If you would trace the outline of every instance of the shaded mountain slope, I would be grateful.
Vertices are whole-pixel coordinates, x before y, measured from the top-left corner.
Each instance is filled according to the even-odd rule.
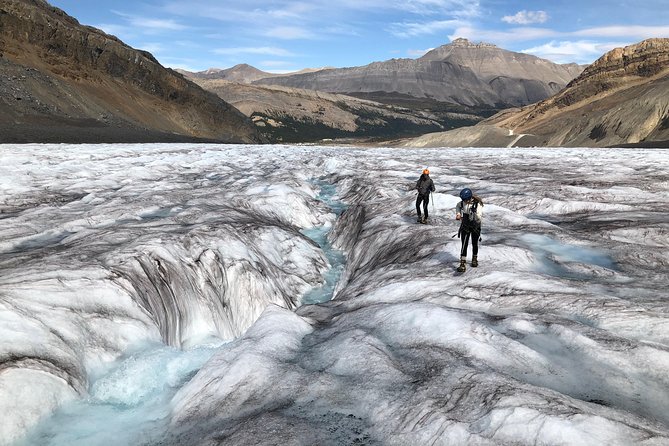
[[[480,120],[475,114],[453,113],[437,116],[427,112],[418,112],[407,108],[360,99],[344,95],[278,86],[251,85],[221,80],[194,79],[202,87],[215,93],[253,119],[260,131],[268,140],[278,142],[305,142],[338,138],[388,138],[412,135],[465,125],[470,125]]]
[[[2,74],[0,108],[2,119],[0,138],[6,142],[49,141],[84,142],[135,141],[205,139],[234,142],[256,142],[260,139],[255,128],[245,116],[215,95],[205,91],[179,74],[160,65],[149,53],[133,49],[114,37],[94,28],[80,25],[74,18],[40,0],[3,0],[0,4],[0,69]]]
[[[599,147],[628,145],[665,146],[669,138],[669,39],[647,39],[637,44],[615,49],[601,57],[563,90],[552,97],[533,105],[520,109],[505,111],[469,129],[463,129],[458,133],[447,132],[442,134],[428,135],[407,144],[436,146],[482,145],[591,146]],[[496,134],[501,136],[490,141],[490,134]],[[488,139],[482,140],[484,133]]]

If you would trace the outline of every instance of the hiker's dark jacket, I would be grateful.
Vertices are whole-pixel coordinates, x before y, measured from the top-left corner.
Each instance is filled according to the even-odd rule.
[[[422,174],[416,184],[416,188],[418,191],[419,195],[424,196],[429,196],[430,192],[435,192],[435,187],[433,182],[429,175]]]

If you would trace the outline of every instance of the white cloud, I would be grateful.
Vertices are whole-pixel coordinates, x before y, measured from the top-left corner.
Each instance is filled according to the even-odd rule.
[[[326,34],[344,36],[360,36],[359,30],[349,25],[343,25],[334,25],[323,28],[323,30]]]
[[[405,38],[426,35],[436,34],[449,31],[461,26],[463,22],[456,20],[444,20],[440,21],[434,21],[419,23],[394,23],[389,27],[388,31],[395,36]]]
[[[235,22],[239,21],[245,23],[249,17],[257,17],[259,11],[254,12],[251,1],[250,0],[246,11],[241,3],[235,5],[233,1],[225,5],[221,5],[216,2],[199,0],[193,0],[188,2],[178,1],[167,2],[162,8],[164,12],[184,17],[203,17],[226,22]]]
[[[264,36],[275,38],[287,40],[306,39],[312,39],[316,36],[312,32],[306,29],[301,27],[289,26],[281,26],[275,27],[269,29],[263,33]]]
[[[588,63],[609,49],[612,42],[635,43],[649,37],[669,36],[669,26],[608,26],[587,28],[588,24],[575,31],[565,32],[538,25],[551,19],[544,10],[523,10],[500,19],[510,25],[497,22],[502,28],[482,24],[502,16],[484,16],[480,0],[304,0],[278,0],[270,3],[259,0],[189,0],[157,0],[165,3],[152,9],[146,16],[115,12],[119,23],[98,26],[109,33],[116,35],[131,44],[160,41],[155,35],[165,35],[171,37],[169,43],[164,43],[164,48],[149,45],[148,50],[165,54],[166,50],[182,46],[177,42],[196,38],[179,32],[185,30],[196,30],[200,46],[205,46],[216,40],[215,46],[228,45],[230,48],[220,48],[214,53],[247,59],[252,55],[265,55],[269,60],[296,57],[290,50],[290,40],[335,41],[346,35],[344,46],[354,36],[370,40],[371,34],[383,31],[390,35],[385,38],[411,38],[415,47],[433,45],[435,40],[447,41],[461,36],[473,41],[493,43],[503,48],[519,51],[519,47],[527,48],[527,52],[556,61]],[[429,50],[412,49],[402,53],[414,57],[419,57]],[[426,36],[434,36],[431,41],[418,39]],[[208,22],[197,22],[198,18],[207,18]],[[301,48],[300,53],[309,51]]]
[[[214,54],[225,55],[237,55],[244,54],[267,55],[283,57],[289,57],[294,56],[294,54],[282,48],[274,47],[242,47],[220,48],[213,50]]]
[[[420,57],[424,55],[430,51],[434,49],[435,48],[429,48],[424,50],[416,49],[409,49],[406,53],[411,57]]]
[[[546,28],[536,28],[526,27],[500,31],[485,29],[480,29],[467,26],[457,27],[452,34],[448,36],[451,40],[460,37],[472,40],[493,43],[503,46],[509,43],[527,41],[538,39],[555,38],[565,34]]]
[[[190,49],[197,48],[199,49],[203,47],[202,46],[200,42],[196,42],[191,40],[177,40],[172,43],[177,46]]]
[[[552,41],[545,44],[522,50],[521,52],[530,54],[553,61],[557,63],[567,63],[574,62],[583,64],[590,63],[597,59],[607,52],[617,47],[626,46],[618,42],[608,42],[604,43],[600,42],[584,41]]]
[[[260,34],[264,36],[283,39],[313,39],[325,35],[358,35],[361,21],[376,17],[395,15],[399,12],[408,15],[438,17],[442,20],[425,21],[427,23],[402,23],[390,25],[391,33],[405,37],[435,33],[444,29],[443,24],[449,21],[463,20],[482,15],[479,0],[335,0],[285,0],[278,2],[281,8],[268,9],[266,2],[258,0],[229,0],[223,7],[215,0],[192,0],[188,2],[169,1],[162,10],[182,16],[194,16],[205,17],[238,25],[241,33],[263,30]]]
[[[134,17],[129,21],[134,25],[140,27],[144,29],[161,31],[162,30],[167,30],[171,31],[188,29],[188,27],[180,24],[173,20],[157,19],[149,19],[141,17]]]
[[[619,26],[612,26],[588,28],[571,33],[576,36],[591,37],[623,37],[629,39],[638,39],[640,40],[648,38],[669,36],[669,26]]]
[[[536,23],[544,23],[549,19],[548,14],[544,11],[531,11],[523,10],[518,12],[512,16],[504,16],[501,20],[507,23],[514,24],[526,25]]]
[[[96,28],[100,29],[106,33],[110,35],[119,36],[124,36],[126,39],[128,36],[133,34],[128,27],[122,25],[114,24],[108,24],[104,23],[106,24],[102,24],[92,25]]]
[[[293,63],[288,61],[278,60],[264,60],[266,61],[261,61],[257,64],[262,67],[266,67],[276,69],[282,67],[288,67],[293,66]]]
[[[614,26],[586,28],[569,32],[561,32],[549,28],[529,27],[520,27],[502,30],[481,29],[469,26],[460,26],[455,29],[449,38],[454,39],[460,37],[491,42],[502,45],[506,43],[528,41],[540,39],[553,39],[560,38],[564,39],[572,37],[577,38],[607,39],[616,38],[627,41],[631,43],[648,38],[665,36],[669,35],[669,26]]]
[[[361,12],[372,13],[370,14],[380,13],[381,14],[396,11],[409,12],[407,13],[422,15],[446,15],[450,17],[471,17],[480,15],[480,4],[479,0],[368,0],[364,1],[356,0],[341,0],[334,2],[331,0],[313,0],[310,4],[314,6],[315,10],[322,12],[329,13],[326,17],[336,14],[346,15],[346,14],[355,16]]]
[[[187,29],[189,28],[172,19],[158,19],[132,15],[117,11],[111,11],[115,14],[126,20],[132,27],[136,28],[140,31],[151,33],[151,32],[174,31],[179,31]]]
[[[394,8],[416,14],[427,15],[446,15],[450,17],[474,17],[480,15],[480,5],[478,0],[402,0],[394,2]]]

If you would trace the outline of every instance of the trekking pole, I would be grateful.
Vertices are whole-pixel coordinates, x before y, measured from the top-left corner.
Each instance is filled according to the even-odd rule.
[[[460,229],[459,227],[458,232],[457,232],[450,238],[454,238],[460,234]]]

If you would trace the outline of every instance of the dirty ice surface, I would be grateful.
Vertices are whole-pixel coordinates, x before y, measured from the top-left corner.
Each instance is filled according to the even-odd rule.
[[[632,149],[356,149],[332,147],[171,144],[119,145],[1,145],[0,154],[0,445],[206,444],[437,445],[487,444],[669,445],[669,151]],[[478,266],[458,275],[459,243],[454,210],[462,187],[469,187],[485,201]],[[438,188],[431,201],[429,225],[415,224],[415,181],[426,166]]]

